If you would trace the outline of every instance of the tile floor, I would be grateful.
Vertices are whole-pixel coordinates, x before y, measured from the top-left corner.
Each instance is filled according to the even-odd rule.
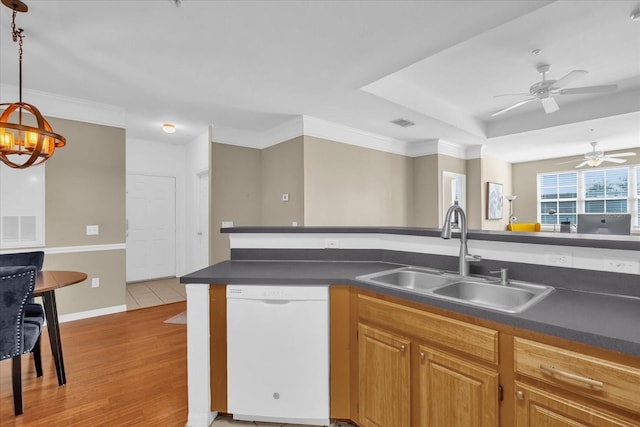
[[[184,285],[181,285],[178,278],[165,278],[149,281],[128,283],[126,286],[127,292],[127,310],[131,310],[148,307],[178,302],[186,300],[186,291]]]
[[[218,416],[211,426],[216,427],[283,427],[310,427],[305,425],[276,423],[258,422],[239,421],[233,420],[231,416]],[[339,422],[333,421],[330,427],[351,427],[354,425],[347,423],[343,422]]]

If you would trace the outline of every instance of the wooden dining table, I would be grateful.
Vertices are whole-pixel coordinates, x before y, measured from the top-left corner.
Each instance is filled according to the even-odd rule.
[[[45,270],[37,273],[36,284],[33,295],[42,297],[52,354],[55,363],[59,386],[66,384],[66,376],[63,357],[55,295],[55,290],[84,281],[87,277],[86,273],[75,271],[63,271]]]

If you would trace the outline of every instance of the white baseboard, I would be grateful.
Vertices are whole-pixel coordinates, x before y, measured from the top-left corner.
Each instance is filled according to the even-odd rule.
[[[91,310],[74,313],[59,315],[59,323],[63,323],[77,320],[95,317],[127,311],[127,307],[125,303],[125,305],[114,306]]]

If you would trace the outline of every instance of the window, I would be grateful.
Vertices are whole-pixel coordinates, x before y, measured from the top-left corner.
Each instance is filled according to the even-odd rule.
[[[592,169],[576,172],[567,172],[538,175],[538,213],[539,221],[544,225],[553,225],[568,221],[573,225],[577,224],[577,213],[632,213],[632,227],[640,227],[640,166],[633,168],[622,168]]]
[[[578,176],[577,172],[567,172],[569,173],[549,174],[539,175],[539,194],[540,200],[539,205],[540,209],[539,214],[541,224],[556,224],[567,221],[576,224],[578,187],[577,182]]]
[[[584,213],[628,213],[627,202],[629,195],[629,181],[628,176],[629,172],[628,168],[597,170],[583,172],[585,188],[584,193]]]

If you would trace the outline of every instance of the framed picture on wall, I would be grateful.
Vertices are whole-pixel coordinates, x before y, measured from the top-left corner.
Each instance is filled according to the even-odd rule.
[[[487,185],[487,219],[491,220],[495,220],[502,219],[503,215],[503,185],[498,183],[488,182]]]

